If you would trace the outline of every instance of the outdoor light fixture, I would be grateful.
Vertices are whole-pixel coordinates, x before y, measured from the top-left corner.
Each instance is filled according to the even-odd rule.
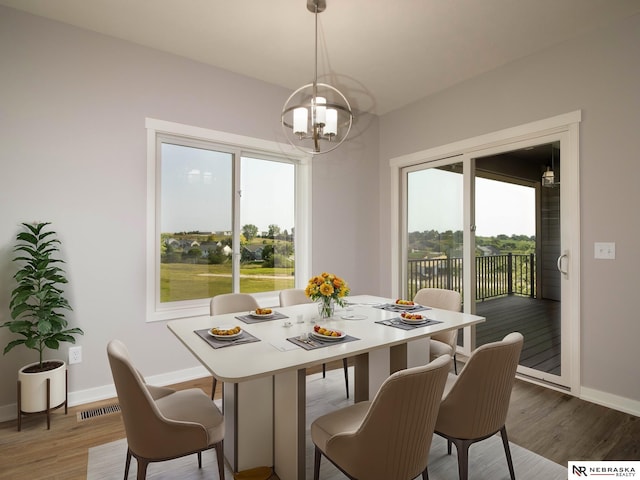
[[[546,170],[542,176],[541,183],[543,187],[553,187],[559,185],[555,178],[554,167],[555,169],[554,160],[554,147],[551,143],[551,166],[547,166]]]
[[[353,116],[349,102],[339,90],[327,84],[317,82],[318,56],[318,14],[326,9],[326,0],[307,0],[307,9],[315,15],[315,66],[313,83],[305,85],[296,90],[286,101],[281,114],[281,123],[288,141],[296,148],[307,153],[318,154],[326,153],[335,149],[348,137],[353,121]]]
[[[547,166],[547,170],[543,173],[541,183],[542,181],[542,186],[549,187],[549,186],[553,186],[555,181],[555,177],[554,172],[550,166]]]

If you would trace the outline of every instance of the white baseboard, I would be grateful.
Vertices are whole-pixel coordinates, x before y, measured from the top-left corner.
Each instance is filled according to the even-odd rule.
[[[205,377],[210,375],[204,367],[200,366],[191,368],[152,376],[144,377],[149,384],[162,386],[174,384]],[[84,404],[116,397],[116,393],[114,384],[110,384],[97,387],[68,393],[68,406],[71,407]],[[0,422],[10,421],[17,418],[17,403],[0,406]]]
[[[640,401],[635,400],[611,394],[593,389],[582,387],[580,391],[580,398],[584,400],[636,416],[640,416]]]

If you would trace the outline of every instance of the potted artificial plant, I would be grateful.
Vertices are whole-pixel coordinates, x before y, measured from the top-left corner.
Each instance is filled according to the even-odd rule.
[[[18,430],[22,413],[47,412],[64,404],[66,410],[66,363],[61,360],[45,360],[43,353],[46,349],[58,350],[61,342],[75,343],[75,335],[84,333],[80,328],[67,328],[64,310],[72,310],[60,286],[68,282],[64,272],[59,265],[64,261],[53,257],[59,250],[60,241],[56,237],[56,232],[44,229],[50,222],[33,224],[23,223],[24,231],[18,233],[14,250],[18,254],[13,260],[20,263],[21,267],[14,276],[17,285],[12,292],[9,306],[12,320],[8,321],[1,325],[21,337],[8,342],[4,350],[5,354],[18,345],[23,345],[38,352],[40,361],[21,367],[18,376]],[[49,396],[47,397],[47,379],[49,379]]]

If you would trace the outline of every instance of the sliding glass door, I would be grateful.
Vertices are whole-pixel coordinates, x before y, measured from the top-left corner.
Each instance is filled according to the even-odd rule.
[[[577,354],[579,319],[577,230],[574,212],[578,211],[577,179],[567,173],[577,167],[577,155],[572,150],[573,140],[568,133],[559,132],[522,141],[468,151],[452,157],[404,166],[399,172],[401,189],[400,292],[403,297],[411,299],[419,289],[428,287],[450,289],[462,292],[464,312],[477,314],[486,318],[485,323],[461,331],[458,337],[458,352],[468,354],[479,345],[502,339],[510,331],[520,331],[526,337],[518,373],[557,387],[572,388],[572,368],[580,362]]]

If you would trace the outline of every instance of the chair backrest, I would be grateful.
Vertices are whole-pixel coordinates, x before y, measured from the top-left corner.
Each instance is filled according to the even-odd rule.
[[[426,365],[399,371],[387,378],[375,396],[358,431],[340,434],[333,437],[327,442],[327,449],[332,451],[331,458],[341,465],[349,465],[348,470],[353,477],[372,480],[407,479],[414,478],[422,473],[426,467],[436,419],[448,372],[451,367],[451,358],[444,355]]]
[[[289,289],[281,290],[279,296],[279,302],[281,307],[283,307],[301,304],[310,303],[314,303],[311,299],[306,296],[304,289],[297,289]]]
[[[219,315],[229,313],[233,313],[245,311],[252,311],[259,307],[258,303],[252,295],[241,293],[231,293],[214,296],[210,302],[210,315]]]
[[[523,343],[523,336],[518,331],[506,335],[503,340],[482,345],[473,352],[451,388],[445,395],[441,403],[436,430],[457,438],[475,439],[495,433],[505,424],[512,389]]]
[[[462,298],[459,292],[452,290],[436,288],[423,288],[416,293],[413,300],[419,304],[435,308],[460,312],[462,305]],[[430,338],[440,341],[449,345],[455,353],[457,340],[457,330],[452,330],[436,334]]]
[[[111,340],[107,347],[107,353],[115,385],[129,447],[136,455],[147,458],[157,458],[170,453],[173,447],[164,434],[165,429],[163,417],[150,394],[142,377],[132,364],[126,347],[120,340]]]

